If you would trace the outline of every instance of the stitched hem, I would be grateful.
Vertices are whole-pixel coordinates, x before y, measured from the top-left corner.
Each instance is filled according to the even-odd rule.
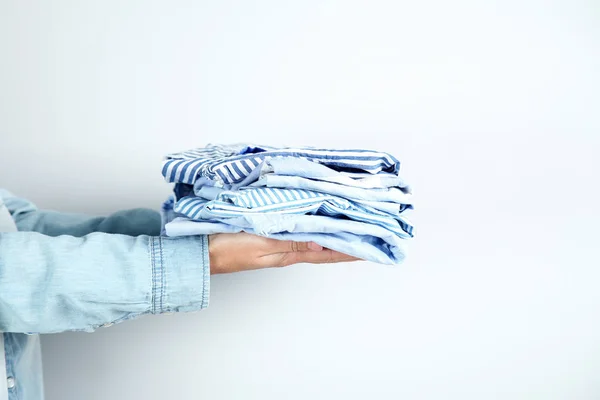
[[[203,267],[203,278],[202,299],[201,308],[206,308],[209,306],[210,288],[210,267],[209,246],[208,235],[204,235],[202,239],[202,251],[203,257],[202,261]]]
[[[166,285],[166,276],[164,268],[163,256],[162,237],[153,237],[150,241],[150,253],[152,269],[152,313],[157,314],[163,312],[164,300],[164,288]]]

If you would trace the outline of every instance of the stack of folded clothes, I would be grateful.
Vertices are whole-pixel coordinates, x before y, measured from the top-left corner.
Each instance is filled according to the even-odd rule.
[[[199,235],[221,233],[246,232],[281,240],[312,241],[324,247],[370,261],[387,264],[398,264],[405,258],[406,240],[413,236],[413,225],[405,218],[406,211],[413,208],[410,188],[399,175],[400,162],[388,153],[364,150],[340,150],[309,148],[278,148],[241,144],[236,145],[210,145],[206,147],[169,155],[165,159],[162,172],[167,181],[175,184],[175,198],[170,198],[163,206],[163,233],[169,236]]]

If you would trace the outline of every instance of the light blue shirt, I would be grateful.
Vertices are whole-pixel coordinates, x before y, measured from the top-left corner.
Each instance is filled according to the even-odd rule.
[[[355,201],[392,202],[401,205],[410,205],[412,201],[411,195],[406,193],[399,189],[394,187],[390,188],[373,188],[367,189],[349,186],[297,176],[278,175],[274,174],[269,174],[262,177],[256,182],[248,186],[255,187],[288,188],[303,189],[338,196]]]
[[[262,214],[268,217],[279,214],[314,215],[328,216],[332,219],[348,218],[355,221],[379,225],[395,233],[401,237],[408,238],[412,237],[413,226],[399,213],[392,215],[348,200],[340,197],[318,192],[296,189],[264,188],[248,188],[243,190],[224,192],[218,195],[215,200],[207,201],[199,197],[191,196],[179,200],[175,206],[176,212],[193,220],[204,221],[216,221],[227,222],[228,219],[249,214],[253,215]]]
[[[15,197],[8,192],[0,189],[0,203],[5,203],[4,214],[10,213],[20,232],[0,232],[0,330],[4,345],[6,377],[0,377],[7,387],[9,400],[43,400],[43,383],[38,333],[51,333],[72,330],[90,331],[144,315],[171,312],[197,311],[208,306],[210,275],[207,236],[170,238],[158,236],[161,228],[160,215],[153,211],[142,209],[120,212],[107,217],[91,217],[38,210],[32,203]]]
[[[274,175],[294,177],[302,177],[321,182],[328,182],[350,187],[369,189],[398,188],[405,193],[410,193],[412,188],[396,173],[388,173],[380,172],[376,174],[339,171],[331,168],[325,165],[301,158],[287,157],[274,157],[272,158],[265,158],[264,162],[258,167],[259,170],[258,179],[270,175]],[[251,182],[245,181],[246,186]]]

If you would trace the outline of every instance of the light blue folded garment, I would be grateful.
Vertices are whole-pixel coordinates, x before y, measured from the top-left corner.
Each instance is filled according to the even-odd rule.
[[[225,222],[209,221],[198,222],[183,218],[177,218],[166,224],[165,231],[168,236],[181,236],[200,235],[220,233],[236,233],[242,231],[280,240],[290,240],[307,242],[312,241],[324,247],[365,260],[385,264],[399,264],[406,256],[406,241],[388,230],[379,226],[356,221],[342,220],[324,216],[304,215],[269,214],[258,214],[229,219]]]
[[[382,201],[360,200],[353,199],[353,202],[357,203],[357,204],[372,208],[395,216],[408,209],[412,209],[413,208],[412,204],[401,204],[392,202]],[[216,200],[220,194],[227,192],[227,190],[213,186],[201,186],[196,188],[195,193],[197,197],[207,200]],[[290,188],[293,186],[289,186],[286,188]],[[364,190],[363,188],[358,190]]]
[[[302,189],[324,193],[355,201],[390,202],[397,203],[412,208],[412,199],[410,195],[397,188],[366,189],[346,186],[340,184],[322,181],[313,180],[297,176],[275,175],[264,175],[256,182],[250,185],[250,187],[287,188]]]
[[[359,200],[354,200],[355,203],[389,214],[396,216],[408,209],[412,209],[413,208],[412,204],[401,204],[390,202],[377,201]],[[216,200],[219,194],[227,192],[226,190],[215,187],[205,186],[198,189],[196,193],[197,197],[207,200]]]
[[[290,157],[270,157],[265,159],[264,163],[259,167],[260,171],[259,178],[270,174],[277,175],[301,177],[319,181],[335,183],[343,186],[367,189],[398,188],[407,193],[411,192],[410,186],[396,173],[389,173],[381,172],[376,174],[342,171],[338,171],[325,165],[314,162],[307,159]],[[246,181],[245,184],[252,183]]]
[[[300,189],[258,188],[248,188],[236,191],[226,191],[219,194],[215,200],[209,201],[199,197],[186,197],[179,200],[175,206],[175,211],[190,219],[200,221],[221,220],[238,217],[248,214],[263,214],[267,215],[276,214],[301,214],[322,215],[335,218],[350,219],[356,221],[379,225],[404,238],[412,237],[413,226],[402,214],[392,215],[333,195]]]
[[[213,186],[203,186],[198,188],[199,189],[195,191],[196,196],[203,199],[208,200],[215,200],[221,194],[225,192],[227,192],[227,190]]]
[[[323,182],[329,182],[353,188],[372,189],[379,189],[396,188],[406,194],[411,194],[411,188],[398,174],[381,172],[375,174],[359,172],[338,171],[327,166],[307,159],[301,158],[277,156],[264,156],[260,164],[250,170],[241,181],[229,184],[224,183],[205,176],[198,176],[194,182],[195,191],[199,191],[202,187],[213,186],[228,190],[235,190],[252,184],[266,176],[272,175],[295,176]]]

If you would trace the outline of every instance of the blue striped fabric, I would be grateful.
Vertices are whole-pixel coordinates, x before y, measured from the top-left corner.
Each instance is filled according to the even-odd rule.
[[[254,146],[242,144],[234,145],[210,145],[206,147],[169,155],[163,163],[162,173],[167,181],[193,185],[199,176],[204,177],[223,184],[234,184],[242,182],[248,176],[269,157],[295,157],[304,159],[328,166],[336,170],[346,172],[350,176],[357,174],[361,175],[365,173],[374,174],[382,172],[397,174],[400,167],[399,161],[389,154],[382,152],[363,150],[339,150],[308,148],[275,148],[263,146]]]
[[[215,200],[210,201],[194,196],[181,198],[174,207],[176,212],[193,220],[220,220],[238,217],[244,214],[274,213],[281,214],[301,214],[320,215],[338,218],[346,218],[362,222],[379,225],[404,238],[413,237],[413,226],[405,218],[398,215],[394,216],[364,205],[358,204],[340,197],[322,193],[298,189],[260,188],[249,188],[241,190],[221,193]]]

